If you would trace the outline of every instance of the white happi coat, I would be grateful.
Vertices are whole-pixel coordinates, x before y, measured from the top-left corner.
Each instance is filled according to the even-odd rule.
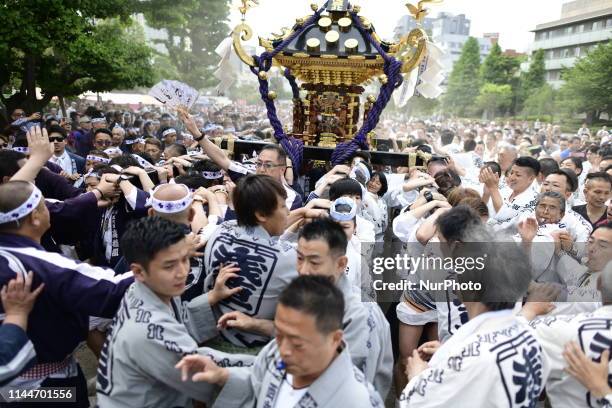
[[[190,407],[192,398],[209,404],[212,400],[215,387],[208,384],[181,380],[181,372],[174,367],[185,354],[191,354],[198,351],[196,343],[186,328],[179,298],[173,299],[171,305],[167,305],[143,283],[136,281],[125,294],[101,353],[97,381],[97,400],[99,408],[142,407]]]
[[[577,342],[586,355],[596,361],[600,361],[602,350],[612,349],[612,304],[602,307],[591,313],[582,313],[575,315],[544,317],[535,320],[530,323],[535,330],[537,338],[543,349],[550,363],[551,368],[550,375],[546,384],[546,390],[552,406],[556,408],[591,407],[605,406],[604,402],[599,402],[591,396],[590,392],[573,377],[564,371],[567,364],[562,354],[565,345],[570,341]],[[612,364],[609,363],[608,373],[612,375]]]
[[[339,354],[317,380],[310,385],[307,391],[294,407],[285,407],[277,404],[277,400],[281,386],[287,374],[285,369],[280,368],[281,359],[276,341],[272,340],[256,357],[254,365],[250,367],[229,367],[230,374],[228,380],[215,402],[212,408],[244,408],[248,407],[267,408],[321,408],[325,407],[332,408],[342,407],[361,408],[383,408],[384,404],[380,396],[366,379],[363,373],[352,364],[348,348],[346,344]]]
[[[478,315],[465,324],[434,354],[427,369],[415,377],[411,379],[400,398],[401,408],[426,407],[445,407],[461,408],[484,407],[490,408],[499,407],[535,407],[548,375],[548,362],[533,332],[525,322],[513,316],[511,309]]]
[[[537,193],[532,187],[528,187],[526,190],[518,195],[511,201],[509,199],[513,192],[510,188],[505,188],[500,191],[503,201],[501,208],[494,216],[489,219],[488,224],[497,232],[505,231],[514,234],[518,223],[522,216],[529,214],[534,211],[537,201]]]

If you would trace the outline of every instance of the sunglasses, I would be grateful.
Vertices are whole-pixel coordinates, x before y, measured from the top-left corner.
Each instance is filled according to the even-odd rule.
[[[63,142],[65,139],[61,137],[53,137],[49,138],[49,141],[53,143],[59,142]]]
[[[94,144],[100,146],[110,146],[112,145],[112,141],[95,141]]]

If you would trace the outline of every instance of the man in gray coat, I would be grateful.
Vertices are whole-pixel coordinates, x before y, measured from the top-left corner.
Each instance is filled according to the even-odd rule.
[[[198,352],[197,345],[186,328],[180,298],[184,290],[190,267],[191,246],[185,235],[184,227],[176,223],[154,216],[139,220],[131,224],[121,240],[121,247],[135,279],[134,283],[127,291],[120,306],[102,351],[98,369],[97,390],[99,408],[132,407],[182,407],[191,406],[191,399],[208,403],[212,401],[214,387],[207,384],[198,384],[191,381],[184,382],[174,367],[184,355]],[[228,270],[234,270],[231,266],[220,270],[221,281]],[[219,297],[229,296],[230,291]]]
[[[360,408],[383,407],[383,402],[361,371],[351,363],[349,348],[343,340],[344,295],[329,278],[321,276],[299,276],[280,295],[274,321],[276,336],[258,355],[252,367],[237,367],[223,368],[216,365],[210,358],[198,355],[185,356],[177,366],[181,371],[184,382],[200,381],[224,387],[215,402],[215,407],[332,407],[347,406]]]

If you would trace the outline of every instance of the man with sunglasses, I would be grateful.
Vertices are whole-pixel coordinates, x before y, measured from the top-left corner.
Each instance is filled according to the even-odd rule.
[[[75,181],[84,173],[86,161],[77,155],[71,153],[66,150],[66,130],[60,126],[55,125],[48,128],[49,140],[54,146],[54,153],[50,161],[52,161],[62,168],[62,175],[70,181]]]
[[[270,176],[281,183],[287,193],[286,204],[287,208],[291,211],[303,207],[303,199],[294,189],[289,186],[285,178],[285,174],[288,169],[292,169],[292,165],[287,165],[287,154],[280,145],[269,144],[263,147],[256,160],[255,166],[255,170],[237,162],[230,160],[222,150],[200,132],[193,119],[187,111],[179,110],[179,116],[185,125],[186,129],[191,133],[209,158],[226,171],[229,177],[235,182],[242,177],[254,173],[261,174]]]

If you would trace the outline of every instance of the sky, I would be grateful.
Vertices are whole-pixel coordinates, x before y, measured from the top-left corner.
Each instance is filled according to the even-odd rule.
[[[500,44],[503,49],[513,49],[523,52],[527,51],[534,35],[530,31],[540,24],[560,19],[561,7],[565,0],[445,0],[441,3],[430,5],[430,17],[434,17],[441,11],[464,15],[472,21],[470,35],[480,37],[483,33],[500,32]],[[312,14],[310,7],[312,0],[259,0],[259,5],[249,10],[247,14],[247,22],[255,32],[254,37],[267,35],[272,32],[279,32],[283,26],[292,26],[296,18]],[[399,18],[408,13],[403,0],[357,0],[352,3],[361,6],[362,10],[360,14],[368,18],[374,25],[376,30],[383,39],[392,39],[393,31]],[[240,1],[233,0],[229,24],[232,28],[240,22],[240,14],[237,10]],[[323,5],[324,0],[317,0],[318,5]],[[417,0],[411,2],[416,5]]]

